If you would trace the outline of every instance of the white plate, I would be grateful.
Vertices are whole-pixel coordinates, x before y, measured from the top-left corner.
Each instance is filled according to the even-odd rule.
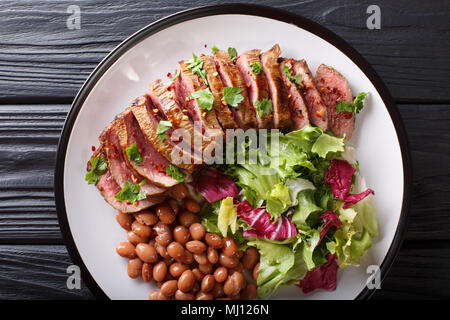
[[[280,289],[272,298],[287,299],[351,299],[370,296],[370,292],[364,288],[368,277],[366,270],[369,265],[382,266],[382,277],[386,273],[400,245],[409,198],[410,168],[406,140],[400,118],[385,87],[367,63],[341,39],[318,25],[300,17],[266,7],[239,5],[227,5],[199,9],[174,15],[148,26],[125,41],[108,56],[93,73],[78,94],[65,125],[59,145],[57,166],[55,174],[55,192],[60,223],[71,257],[83,269],[83,279],[97,296],[115,299],[146,299],[150,289],[149,284],[129,278],[126,273],[127,260],[119,257],[115,251],[115,245],[126,238],[126,233],[115,221],[115,210],[106,203],[94,186],[87,184],[84,180],[86,164],[92,153],[91,146],[98,145],[98,135],[116,115],[125,109],[133,99],[146,91],[148,83],[159,77],[164,79],[169,71],[173,72],[177,62],[182,59],[190,58],[192,54],[209,53],[212,45],[222,48],[234,47],[240,52],[254,48],[269,49],[275,42],[280,44],[284,57],[306,58],[313,72],[321,62],[333,66],[349,80],[353,92],[369,91],[371,95],[362,113],[357,116],[356,129],[352,143],[356,148],[361,171],[370,187],[376,191],[375,201],[378,211],[380,235],[374,242],[365,261],[359,268],[351,267],[339,271],[337,290],[333,292],[319,291],[304,295],[298,287]]]

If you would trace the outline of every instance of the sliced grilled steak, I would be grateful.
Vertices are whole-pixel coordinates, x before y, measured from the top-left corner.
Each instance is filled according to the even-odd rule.
[[[123,154],[128,166],[130,168],[150,182],[163,187],[169,188],[179,183],[170,176],[166,174],[166,168],[170,163],[167,159],[162,156],[145,137],[140,128],[138,123],[134,117],[131,109],[128,109],[118,116],[116,122],[116,128]],[[135,162],[130,160],[126,153],[126,149],[135,143],[142,157],[142,161],[138,164]]]
[[[278,57],[280,56],[281,52],[279,45],[275,44],[271,49],[261,54],[261,60],[266,78],[267,80],[273,108],[273,127],[282,130],[288,130],[292,125],[290,117],[288,94],[286,91],[284,84],[279,71]]]
[[[261,69],[258,74],[253,71],[251,64],[256,63],[261,63],[260,58],[261,49],[254,49],[243,53],[236,59],[236,65],[241,74],[248,91],[249,101],[254,108],[256,100],[269,99],[269,90],[265,74]],[[256,111],[256,117],[259,128],[271,128],[272,126],[273,113],[259,115]]]
[[[203,68],[206,72],[207,76],[207,79],[210,90],[214,97],[214,106],[215,114],[223,129],[234,129],[238,128],[238,127],[234,119],[233,114],[226,104],[224,104],[222,100],[223,96],[223,86],[222,81],[216,67],[215,62],[212,56],[201,56],[203,63]]]
[[[256,110],[249,104],[248,96],[244,82],[240,73],[236,66],[234,65],[227,52],[223,51],[218,51],[214,57],[217,69],[222,80],[224,87],[236,87],[241,89],[241,94],[244,98],[242,102],[241,102],[235,107],[230,106],[234,116],[234,118],[238,126],[244,130],[257,127],[256,114]]]
[[[198,75],[192,73],[185,62],[181,61],[178,67],[180,71],[180,75],[175,81],[175,94],[178,104],[186,109],[194,122],[200,122],[202,129],[200,129],[204,136],[212,140],[213,140],[218,136],[223,135],[222,129],[216,117],[214,109],[208,110],[200,109],[197,99],[192,98],[190,97],[191,93],[207,88],[207,86]]]
[[[112,176],[121,189],[125,187],[127,181],[137,184],[141,182],[144,179],[131,170],[127,165],[119,140],[116,129],[116,121],[114,121],[105,129],[100,138],[107,157],[109,169]],[[141,190],[145,192],[148,196],[159,195],[165,192],[168,189],[146,182],[141,186]]]
[[[292,124],[293,122],[292,130],[298,130],[309,124],[309,117],[308,110],[306,106],[305,102],[296,83],[290,81],[288,77],[283,70],[284,66],[288,67],[292,72],[292,67],[293,59],[282,59],[279,69],[286,88],[287,88]]]
[[[172,141],[171,132],[169,132],[166,138],[162,141],[158,137],[157,132],[158,122],[163,119],[153,112],[151,102],[148,95],[144,95],[134,101],[131,109],[145,137],[159,153],[175,165],[183,169],[190,171],[194,171],[198,165],[202,163],[202,159],[196,157],[190,149],[179,144],[178,141]],[[183,161],[175,161],[178,159],[172,157],[172,152],[177,152],[173,154],[178,156]]]
[[[145,209],[149,207],[162,202],[165,200],[165,196],[154,196],[138,201],[135,203],[121,202],[114,198],[116,194],[121,191],[120,187],[112,177],[108,168],[105,172],[100,178],[96,186],[107,203],[111,205],[115,209],[125,213],[132,213],[140,211]],[[103,148],[101,147],[97,149],[93,156],[98,156],[103,153]],[[90,170],[90,163],[88,163],[88,170]]]
[[[293,70],[295,75],[300,74],[302,75],[302,82],[304,86],[301,90],[307,106],[310,119],[310,122],[316,125],[326,132],[328,128],[327,109],[323,101],[320,93],[316,87],[314,79],[307,64],[305,60],[297,61],[294,60],[293,65]]]
[[[157,108],[152,111],[154,112],[158,110],[163,114],[164,118],[171,122],[174,129],[184,129],[191,139],[187,142],[192,146],[194,146],[194,127],[189,118],[186,114],[184,114],[178,103],[174,99],[173,95],[167,88],[160,79],[158,79],[149,85],[149,95],[154,106]]]
[[[328,125],[335,135],[341,137],[345,136],[348,141],[352,136],[355,123],[355,117],[354,113],[337,112],[336,108],[336,104],[341,101],[353,102],[353,97],[351,89],[347,80],[337,71],[333,68],[322,64],[317,69],[315,77],[316,86],[320,90],[324,102],[327,108],[328,116]]]

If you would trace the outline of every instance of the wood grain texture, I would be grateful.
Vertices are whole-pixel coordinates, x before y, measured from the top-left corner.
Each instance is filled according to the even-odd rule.
[[[101,0],[79,1],[34,1],[29,2],[21,1],[2,1],[0,14],[0,103],[28,103],[32,101],[51,103],[69,103],[91,71],[113,48],[130,35],[148,24],[175,12],[189,8],[223,3],[218,0],[178,0],[143,2],[127,0],[117,2]],[[367,8],[374,1],[366,0],[356,2],[328,0],[320,1],[302,1],[264,0],[264,4],[297,13],[317,22],[335,32],[357,49],[372,65],[384,80],[397,101],[408,102],[450,102],[450,84],[448,78],[450,67],[449,18],[448,0],[437,0],[425,4],[419,0],[409,1],[405,0],[395,1],[382,0],[377,2],[381,9],[381,30],[370,30],[366,29]],[[76,4],[81,8],[81,30],[69,30],[65,25],[70,15],[67,11],[68,6]],[[257,0],[250,0],[245,3],[262,3]]]
[[[69,108],[69,105],[0,105],[0,173],[2,180],[0,187],[0,243],[8,243],[22,241],[29,243],[44,241],[48,243],[62,243],[54,203],[53,188],[53,174],[57,143],[64,117]],[[450,125],[450,105],[398,105],[409,135],[414,171],[414,182],[412,208],[406,238],[408,240],[450,240],[450,222],[448,218],[450,207],[450,199],[446,196],[450,190],[450,134],[448,129]]]
[[[66,283],[69,275],[66,270],[72,263],[64,246],[62,245],[0,245],[0,300],[7,299],[87,299],[94,298],[83,282],[80,289],[68,289]]]

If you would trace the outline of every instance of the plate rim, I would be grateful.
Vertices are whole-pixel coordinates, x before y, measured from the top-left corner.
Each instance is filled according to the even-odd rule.
[[[264,5],[246,4],[224,4],[220,5],[204,6],[185,10],[169,15],[142,28],[124,40],[105,57],[91,73],[83,84],[75,97],[65,121],[58,143],[54,176],[54,186],[55,202],[59,225],[68,252],[73,263],[80,267],[82,279],[97,299],[109,299],[109,298],[90,273],[83,261],[74,240],[68,221],[65,204],[64,189],[64,172],[67,147],[75,121],[82,106],[96,84],[106,71],[127,51],[149,36],[179,23],[203,17],[227,14],[239,14],[263,17],[292,24],[321,38],[334,46],[358,66],[375,87],[385,105],[393,124],[399,143],[403,168],[403,200],[399,219],[394,237],[380,267],[381,279],[383,281],[390,269],[399,251],[404,238],[411,203],[412,179],[412,166],[408,140],[405,128],[399,112],[385,84],[367,61],[350,44],[334,33],[321,25],[302,16],[280,9]],[[366,285],[354,299],[369,299],[376,290],[369,290]]]

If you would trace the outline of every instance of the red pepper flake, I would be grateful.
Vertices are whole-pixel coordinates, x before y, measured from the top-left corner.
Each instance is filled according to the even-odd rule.
[[[91,148],[92,151],[95,151],[96,150],[95,146],[92,145]]]
[[[207,44],[204,44],[204,48],[207,48]]]
[[[172,78],[172,76],[171,72],[168,72],[167,75],[168,78]]]
[[[323,116],[323,112],[324,110],[322,107],[321,110],[316,112],[316,114],[318,117],[322,117]]]

